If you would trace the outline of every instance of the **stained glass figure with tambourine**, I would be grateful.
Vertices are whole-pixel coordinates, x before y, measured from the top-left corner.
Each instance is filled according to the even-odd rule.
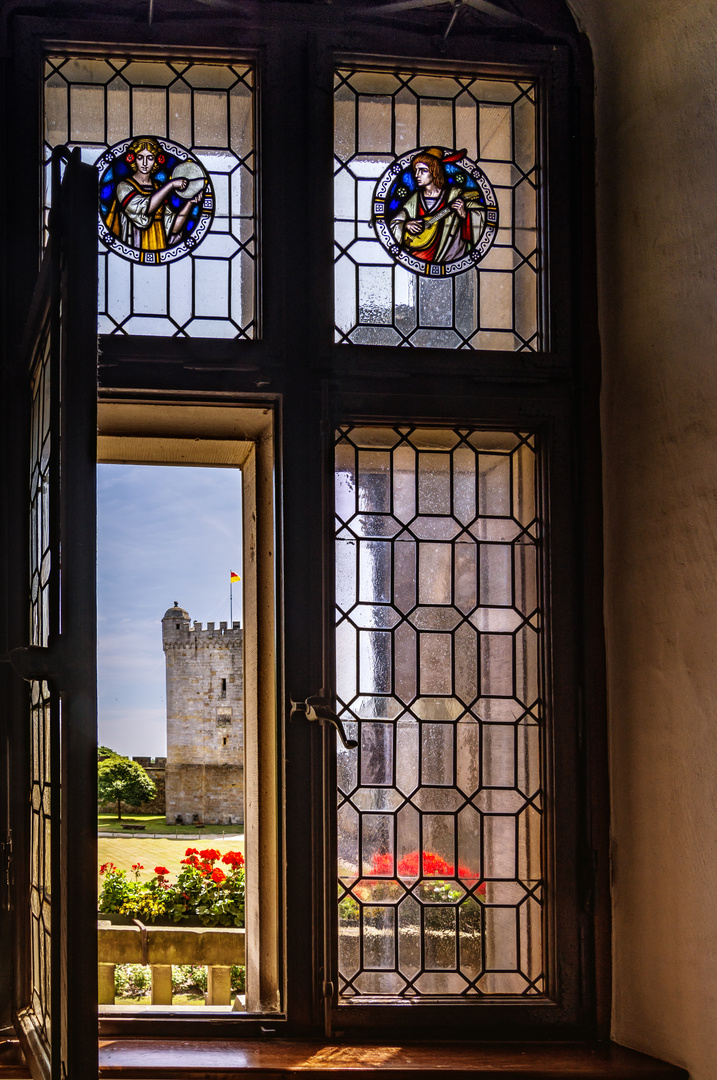
[[[210,179],[200,162],[184,148],[157,137],[145,135],[115,145],[104,154],[98,163],[100,174],[100,237],[106,245],[125,258],[149,264],[166,262],[185,255],[201,241],[211,221],[214,203]]]

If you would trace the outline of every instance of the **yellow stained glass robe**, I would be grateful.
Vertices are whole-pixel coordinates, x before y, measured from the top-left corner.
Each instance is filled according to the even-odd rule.
[[[149,211],[149,203],[154,192],[142,187],[132,177],[118,182],[115,198],[106,220],[107,227],[113,234],[132,247],[145,251],[155,251],[164,250],[167,246],[167,237],[170,233],[175,214],[166,203],[151,215]]]

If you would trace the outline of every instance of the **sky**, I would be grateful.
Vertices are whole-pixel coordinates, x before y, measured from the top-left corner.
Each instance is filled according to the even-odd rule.
[[[166,756],[165,666],[160,620],[175,601],[188,611],[191,622],[230,621],[230,570],[242,575],[241,510],[241,475],[238,469],[99,464],[98,469],[98,704],[99,742],[126,756]],[[242,583],[233,585],[233,619],[242,621]]]

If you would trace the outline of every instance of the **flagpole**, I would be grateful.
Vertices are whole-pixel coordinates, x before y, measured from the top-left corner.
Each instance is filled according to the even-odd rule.
[[[233,630],[233,585],[235,581],[241,581],[241,576],[230,570],[230,623]]]

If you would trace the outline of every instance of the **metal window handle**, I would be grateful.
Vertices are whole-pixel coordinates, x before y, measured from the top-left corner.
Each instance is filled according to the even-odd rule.
[[[357,740],[347,738],[343,724],[341,720],[330,706],[327,699],[317,695],[308,697],[304,702],[291,700],[290,720],[294,720],[303,715],[310,721],[317,721],[321,724],[330,724],[335,728],[343,744],[346,749],[355,749],[359,745]]]

